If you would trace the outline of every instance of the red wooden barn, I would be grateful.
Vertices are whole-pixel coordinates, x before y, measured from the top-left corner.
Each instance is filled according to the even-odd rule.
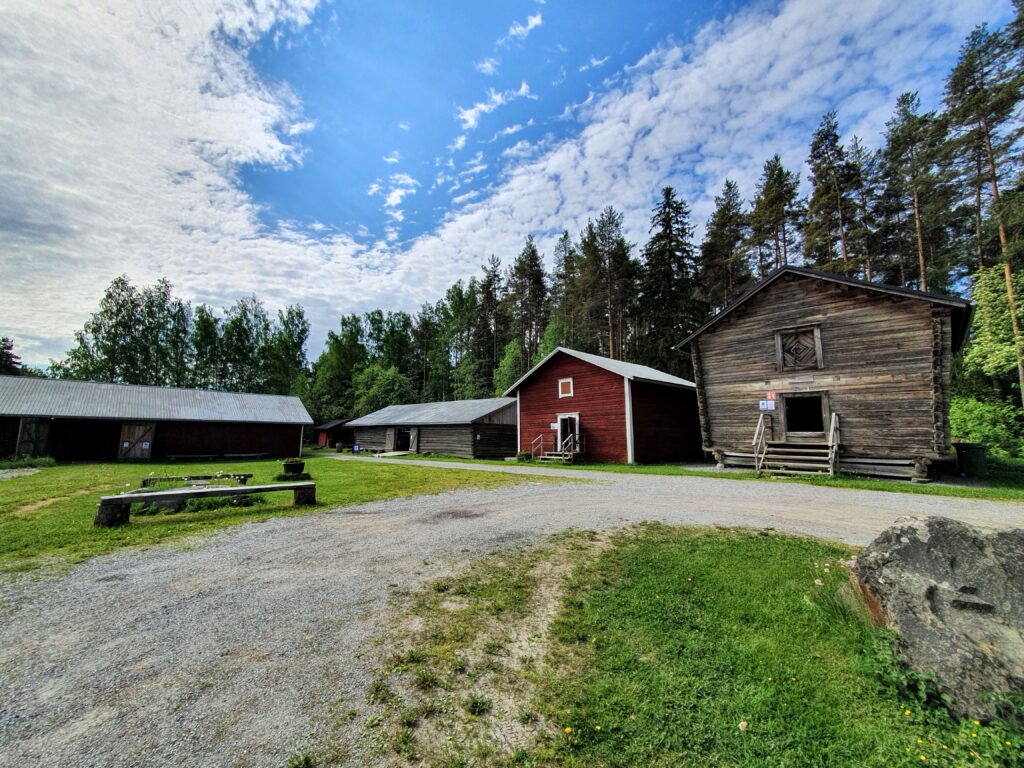
[[[702,458],[699,420],[694,383],[648,367],[559,347],[541,361],[504,393],[517,398],[519,450],[541,458],[562,458],[601,462],[658,463]]]

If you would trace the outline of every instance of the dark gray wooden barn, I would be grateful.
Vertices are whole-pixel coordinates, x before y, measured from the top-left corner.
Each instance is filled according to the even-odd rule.
[[[407,451],[415,453],[434,453],[469,458],[501,458],[516,455],[516,398],[496,398],[390,406],[347,423],[355,430],[355,440],[362,451],[378,452]]]
[[[92,460],[131,460],[248,455],[282,457],[300,454],[304,428],[313,423],[298,397],[294,397],[9,376],[0,376],[0,457],[49,455],[61,461]]]
[[[868,282],[804,268],[785,267],[772,274],[710,320],[681,343],[691,345],[703,444],[722,464],[743,465],[788,474],[837,470],[882,476],[922,478],[931,466],[950,459],[949,399],[953,357],[963,346],[971,316],[971,304],[958,298]]]

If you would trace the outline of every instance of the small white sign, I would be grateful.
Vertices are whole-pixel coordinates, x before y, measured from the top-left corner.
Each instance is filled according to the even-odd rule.
[[[147,450],[150,448],[150,444],[147,440],[142,443],[142,448],[143,450]]]
[[[776,400],[759,400],[759,409],[764,412],[769,411],[776,411]]]
[[[130,447],[130,442],[128,441],[124,441],[123,444],[123,448],[127,449],[128,448]]]
[[[558,430],[558,425],[556,421],[555,423],[550,423],[548,427],[552,430]]]

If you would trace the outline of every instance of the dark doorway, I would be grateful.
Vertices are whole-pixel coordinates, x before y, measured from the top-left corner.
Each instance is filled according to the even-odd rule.
[[[824,435],[824,416],[823,399],[821,395],[784,395],[786,431],[787,435],[795,434]]]
[[[411,434],[409,429],[397,429],[396,440],[394,451],[409,451],[410,449]]]

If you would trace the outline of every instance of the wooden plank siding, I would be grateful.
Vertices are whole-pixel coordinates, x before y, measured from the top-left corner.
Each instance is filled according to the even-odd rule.
[[[355,443],[359,445],[361,451],[377,452],[385,450],[385,441],[387,428],[383,426],[374,426],[370,427],[354,427]]]
[[[514,424],[472,423],[474,424],[402,426],[390,428],[408,430],[418,429],[417,453],[433,453],[468,458],[504,458],[516,454],[516,428]],[[386,426],[355,427],[356,442],[360,445],[362,451],[379,452],[386,450]]]
[[[557,430],[550,427],[557,419],[558,414],[580,414],[580,431],[586,445],[586,460],[600,462],[627,462],[625,406],[625,391],[622,376],[560,352],[519,387],[520,451],[529,452],[533,441],[542,434],[547,437],[549,451],[557,436]],[[558,379],[573,378],[573,395],[569,397],[558,397]]]
[[[770,391],[778,392],[780,410],[786,393],[827,393],[830,411],[839,415],[844,457],[938,458],[950,449],[948,416],[952,337],[950,308],[925,301],[876,293],[805,276],[784,275],[690,342],[699,392],[698,399],[704,447],[716,451],[749,451],[759,415],[758,403]],[[777,329],[819,327],[822,359],[820,368],[791,371],[778,370],[776,335]],[[782,439],[782,412],[773,413],[771,439]]]

